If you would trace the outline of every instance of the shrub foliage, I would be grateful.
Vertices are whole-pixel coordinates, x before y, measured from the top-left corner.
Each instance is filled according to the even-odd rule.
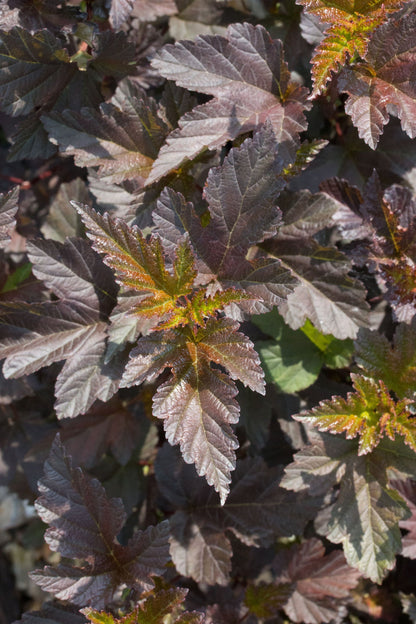
[[[0,0],[0,155],[2,162],[0,209],[0,473],[1,497],[15,513],[0,515],[7,561],[17,569],[18,548],[30,551],[32,571],[5,615],[28,624],[216,624],[284,622],[312,624],[416,621],[416,599],[409,578],[414,577],[416,504],[416,6],[414,2],[346,0],[132,0],[36,1]]]

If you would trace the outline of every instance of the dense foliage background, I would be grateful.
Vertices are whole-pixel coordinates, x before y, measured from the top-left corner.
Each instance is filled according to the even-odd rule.
[[[282,0],[100,0],[94,1],[0,0],[0,359],[0,623],[49,624],[206,624],[416,622],[416,397],[416,5],[398,0]]]

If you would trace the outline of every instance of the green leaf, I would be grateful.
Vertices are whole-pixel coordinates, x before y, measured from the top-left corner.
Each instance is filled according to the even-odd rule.
[[[146,593],[142,600],[136,606],[132,611],[118,618],[110,613],[97,611],[89,608],[82,609],[81,611],[88,619],[93,624],[168,624],[202,624],[203,615],[195,612],[184,611],[182,604],[189,590],[175,587],[171,587],[160,579],[155,578],[155,589]]]
[[[396,434],[403,436],[406,444],[416,451],[416,422],[408,408],[409,400],[405,399],[395,402],[390,395],[383,381],[376,382],[362,376],[352,374],[353,383],[356,393],[349,393],[346,399],[334,396],[329,400],[320,402],[319,406],[294,416],[296,420],[309,423],[316,427],[321,431],[329,431],[333,433],[340,433],[345,432],[348,439],[359,437],[359,455],[370,453],[385,435],[394,441]]]
[[[312,96],[320,95],[331,76],[331,73],[336,71],[349,60],[353,60],[357,57],[364,57],[366,52],[371,33],[381,24],[387,20],[388,13],[396,11],[404,4],[404,0],[391,0],[385,4],[378,0],[374,1],[368,0],[337,2],[333,0],[298,0],[298,4],[302,4],[308,12],[319,17],[324,22],[329,24],[322,41],[315,49],[312,59],[312,75],[314,84]]]
[[[267,381],[276,384],[284,392],[293,393],[308,387],[316,380],[323,365],[335,367],[346,365],[349,361],[349,356],[353,349],[351,340],[339,340],[330,335],[321,334],[308,320],[300,330],[293,330],[284,322],[283,317],[274,309],[273,311],[262,315],[254,316],[251,320],[264,332],[274,337],[275,341],[258,341],[255,348],[259,353]]]

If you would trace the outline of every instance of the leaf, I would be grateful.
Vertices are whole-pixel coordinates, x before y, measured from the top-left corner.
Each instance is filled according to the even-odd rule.
[[[256,342],[256,349],[259,353],[265,373],[266,381],[276,384],[282,392],[293,393],[308,387],[316,380],[323,364],[323,359],[320,351],[300,330],[295,331],[286,325],[282,317],[274,311],[261,316],[253,321],[262,328],[268,328],[267,333],[274,336],[275,340],[264,340]]]
[[[314,513],[316,501],[307,502],[303,497],[288,497],[279,485],[281,470],[277,467],[268,469],[260,458],[251,458],[238,462],[233,478],[230,495],[224,505],[220,506],[210,489],[199,480],[194,469],[184,464],[175,450],[166,445],[159,452],[156,464],[156,474],[162,494],[177,509],[170,520],[172,534],[171,541],[171,551],[173,560],[180,574],[191,577],[198,582],[227,584],[231,567],[232,548],[229,536],[231,532],[246,545],[262,546],[271,544],[276,536],[286,536],[296,533],[301,533],[309,517]]]
[[[381,24],[373,34],[368,44],[368,50],[365,56],[365,62],[344,70],[339,79],[339,89],[349,94],[345,107],[346,112],[350,115],[354,124],[357,128],[360,136],[372,149],[376,148],[384,125],[389,121],[389,113],[399,117],[402,129],[413,139],[416,135],[415,113],[416,107],[416,92],[408,74],[408,64],[413,62],[416,46],[414,32],[416,21],[416,13],[411,13]]]
[[[57,436],[45,466],[45,474],[39,485],[41,495],[36,502],[37,511],[43,521],[50,525],[45,534],[45,539],[52,550],[60,552],[65,558],[80,559],[86,563],[81,566],[72,566],[61,564],[54,568],[48,566],[31,574],[32,579],[44,589],[54,594],[60,599],[69,600],[78,605],[91,605],[95,608],[101,608],[110,602],[119,584],[126,583],[130,586],[151,587],[150,575],[161,574],[168,559],[167,522],[136,532],[125,546],[120,545],[116,538],[126,519],[126,515],[120,499],[108,499],[101,484],[72,465],[71,457],[66,452]]]
[[[0,356],[6,358],[3,370],[6,377],[16,377],[33,372],[51,363],[67,360],[58,376],[56,384],[56,409],[58,417],[73,417],[86,411],[97,398],[106,401],[117,389],[121,372],[116,365],[105,368],[103,364],[108,314],[115,300],[116,288],[110,272],[85,242],[79,239],[70,239],[63,245],[54,241],[39,241],[30,245],[30,257],[34,265],[33,271],[62,299],[37,303],[16,303],[2,304],[0,312],[0,323],[4,337]]]
[[[99,90],[99,80],[102,75],[106,74],[120,77],[129,73],[128,63],[134,59],[134,49],[127,41],[124,33],[104,33],[97,35],[93,42],[93,54],[88,62],[90,71],[80,71],[76,62],[72,62],[67,50],[62,46],[62,42],[46,29],[33,34],[21,28],[16,27],[8,32],[2,31],[0,39],[0,84],[3,88],[2,105],[4,112],[13,116],[26,115],[41,106],[48,109],[62,110],[67,107],[79,110],[82,106],[97,105],[102,99]],[[123,56],[115,51],[123,47]]]
[[[407,532],[402,539],[402,549],[401,554],[405,557],[415,559],[416,557],[416,485],[414,481],[407,480],[409,481],[393,481],[392,485],[394,488],[405,501],[411,513],[410,518],[401,520],[400,525],[401,528],[406,530]]]
[[[401,592],[400,597],[403,608],[404,613],[408,614],[409,617],[412,623],[416,622],[416,597],[412,594],[407,595]]]
[[[318,624],[331,621],[346,613],[346,609],[341,600],[349,597],[351,590],[357,585],[360,575],[357,571],[347,565],[343,553],[335,550],[326,556],[324,546],[320,540],[313,538],[278,553],[272,564],[272,568],[277,577],[275,581],[278,587],[282,585],[292,587],[292,592],[283,608],[287,615],[295,622],[310,624]]]
[[[185,310],[182,303],[179,299],[191,293],[196,274],[192,251],[187,241],[178,247],[173,267],[173,275],[167,270],[162,247],[159,237],[153,237],[148,241],[136,227],[130,228],[122,219],[112,219],[107,213],[103,216],[86,206],[74,203],[88,230],[88,235],[93,241],[95,249],[105,254],[105,262],[115,271],[118,281],[126,288],[135,290],[144,296],[135,308],[134,313],[148,317],[166,317],[166,321],[171,321],[171,326],[175,326],[176,319],[178,324],[186,324]]]
[[[377,332],[366,329],[360,330],[356,343],[356,359],[357,363],[367,376],[371,376],[375,380],[383,380],[387,387],[401,399],[408,398],[414,400],[416,389],[416,342],[415,321],[410,325],[402,323],[397,326],[391,345],[385,336]]]
[[[61,438],[68,452],[78,464],[88,469],[96,465],[105,453],[111,452],[120,464],[124,466],[128,463],[133,453],[141,457],[140,451],[156,436],[155,428],[144,415],[144,407],[139,403],[127,405],[117,396],[104,403],[93,406],[86,415],[71,419],[61,420]]]
[[[351,278],[348,274],[350,268],[347,258],[333,247],[322,247],[312,236],[331,224],[329,217],[335,210],[335,202],[323,194],[311,195],[307,190],[279,202],[283,212],[283,225],[276,236],[260,244],[261,248],[280,260],[283,268],[287,268],[300,283],[279,307],[279,311],[292,329],[299,329],[308,318],[321,333],[330,334],[341,340],[355,337],[360,326],[367,324],[367,305],[365,301],[366,292],[360,282]],[[302,246],[298,243],[302,239]]]
[[[69,182],[61,184],[57,193],[49,208],[49,212],[45,221],[41,227],[41,230],[46,239],[52,239],[63,243],[66,238],[78,236],[81,234],[81,223],[76,211],[70,203],[70,199],[75,199],[79,201],[87,203],[89,199],[88,191],[85,183],[81,178],[77,178]]]
[[[253,295],[254,299],[248,303],[242,302],[241,306],[246,310],[261,312],[281,303],[292,290],[296,282],[288,270],[275,260],[260,258],[246,260],[247,252],[251,246],[274,233],[280,222],[280,210],[275,206],[276,198],[286,182],[280,176],[286,159],[280,152],[270,125],[266,124],[252,139],[247,139],[240,148],[233,148],[225,159],[221,167],[211,170],[205,189],[205,196],[209,203],[210,219],[208,225],[203,226],[190,203],[185,202],[183,196],[165,189],[152,216],[166,248],[171,248],[179,243],[187,232],[197,256],[198,279],[204,284],[214,278],[225,288],[242,289]]]
[[[307,489],[312,493],[326,492],[338,483],[340,488],[337,500],[329,509],[329,521],[323,531],[326,537],[334,543],[342,543],[348,564],[360,570],[362,574],[376,582],[380,582],[387,572],[394,567],[396,554],[401,548],[399,521],[409,517],[409,510],[397,492],[388,486],[388,471],[393,470],[403,476],[412,473],[414,464],[414,452],[397,439],[393,442],[384,439],[371,453],[357,457],[357,442],[339,439],[335,441],[326,437],[323,441],[308,447],[295,455],[295,461],[286,468],[286,474],[282,481],[282,486],[299,491]]]
[[[19,191],[18,187],[15,187],[7,193],[0,195],[0,249],[4,248],[9,244],[11,231],[15,225],[15,218],[18,207],[18,201]]]
[[[135,0],[133,10],[133,15],[137,17],[142,21],[152,21],[159,17],[171,15],[177,13],[177,8],[175,0],[160,0],[156,3],[152,0]]]
[[[23,159],[48,158],[56,153],[56,147],[49,142],[48,136],[40,120],[40,115],[39,111],[35,111],[17,121],[15,131],[11,137],[12,146],[8,152],[7,158],[8,162],[15,162]]]
[[[119,183],[127,179],[137,179],[141,185],[147,177],[167,133],[168,128],[158,113],[155,101],[148,97],[140,90],[131,85],[126,88],[127,94],[122,97],[117,91],[111,103],[103,103],[98,111],[94,108],[83,108],[79,111],[73,109],[48,113],[42,120],[52,142],[59,146],[61,152],[75,157],[75,161],[78,166],[98,166],[98,175],[110,183]]]
[[[111,613],[99,612],[89,609],[82,609],[81,612],[94,624],[165,624],[168,617],[170,624],[202,624],[203,615],[195,612],[184,611],[182,605],[188,590],[176,587],[174,588],[163,584],[159,579],[155,579],[156,585],[156,589],[148,592],[142,601],[130,612],[120,618],[115,618]]]
[[[213,100],[199,106],[179,119],[179,128],[168,137],[166,144],[161,150],[147,182],[152,183],[178,167],[187,159],[192,159],[204,149],[215,149],[245,132],[252,131],[267,120],[271,123],[277,140],[292,157],[299,144],[299,132],[306,129],[303,111],[307,108],[306,99],[306,89],[292,82],[287,66],[283,59],[281,42],[272,40],[263,26],[253,26],[249,24],[232,24],[227,31],[227,36],[199,36],[193,41],[187,41],[165,46],[152,60],[153,66],[165,77],[190,90],[214,96]]]
[[[200,327],[194,333],[189,328],[164,331],[161,335],[155,332],[139,339],[137,347],[133,349],[122,380],[124,386],[136,385],[146,380],[153,381],[169,366],[173,373],[166,382],[159,387],[153,401],[153,414],[163,420],[167,439],[172,445],[179,444],[186,463],[195,463],[198,474],[206,477],[209,484],[214,486],[219,493],[223,504],[229,491],[230,473],[234,469],[237,441],[230,425],[238,422],[238,405],[234,398],[237,393],[236,387],[229,377],[210,365],[211,361],[225,368],[233,379],[238,379],[255,391],[264,394],[263,373],[259,365],[259,360],[250,341],[242,334],[237,332],[238,324],[228,319],[208,319],[205,327]]]
[[[62,624],[85,624],[86,620],[81,614],[72,607],[50,603],[45,603],[41,610],[27,612],[22,615],[22,619],[17,621],[20,624],[55,624],[59,622]]]
[[[319,18],[328,25],[322,40],[315,49],[312,59],[312,74],[314,85],[312,96],[319,95],[327,84],[332,72],[336,72],[341,66],[358,57],[364,57],[367,50],[368,41],[376,27],[385,22],[389,13],[396,11],[403,5],[403,0],[394,0],[386,4],[379,1],[373,2],[366,0],[358,2],[353,1],[341,3],[324,0],[299,0],[298,4],[302,4],[309,15]]]
[[[356,393],[349,393],[346,399],[339,397],[333,397],[329,400],[320,402],[319,406],[293,417],[298,421],[310,423],[321,431],[329,431],[333,433],[346,432],[347,440],[359,436],[359,455],[370,453],[378,444],[384,435],[394,441],[396,433],[403,436],[406,444],[416,451],[416,425],[408,408],[409,401],[405,399],[395,402],[391,397],[385,385],[381,380],[377,383],[360,375],[351,374]]]
[[[260,618],[272,618],[278,611],[282,610],[283,605],[286,603],[292,591],[292,587],[283,583],[278,585],[269,584],[249,585],[246,591],[245,599],[245,603],[251,613]]]
[[[115,30],[118,30],[122,24],[126,21],[130,14],[134,5],[135,1],[133,0],[111,0],[111,6],[109,15],[109,19],[112,26]]]

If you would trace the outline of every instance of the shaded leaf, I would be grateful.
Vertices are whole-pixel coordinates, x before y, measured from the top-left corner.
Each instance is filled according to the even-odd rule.
[[[277,577],[276,581],[277,585],[289,586],[292,590],[291,594],[283,608],[287,615],[295,622],[310,624],[318,624],[335,620],[346,614],[346,609],[340,600],[348,598],[352,589],[357,585],[360,575],[358,571],[348,566],[342,552],[336,550],[325,556],[325,550],[321,541],[314,538],[285,550],[279,552],[273,562],[272,567]]]
[[[98,111],[93,108],[83,108],[79,111],[72,109],[61,112],[52,112],[42,118],[43,123],[53,143],[57,144],[61,152],[74,156],[77,166],[97,166],[99,176],[109,183],[119,183],[127,179],[135,178],[142,184],[148,175],[168,130],[166,125],[159,115],[155,102],[139,89],[131,87],[130,92],[122,98],[116,93],[112,103],[103,103]]]
[[[79,559],[86,562],[83,566],[73,567],[61,564],[54,568],[49,567],[33,572],[31,576],[41,587],[62,599],[66,599],[80,605],[88,604],[98,608],[105,606],[111,599],[119,584],[126,583],[131,586],[144,587],[151,585],[150,575],[161,574],[168,559],[167,545],[167,523],[162,523],[156,527],[149,526],[144,532],[136,532],[125,546],[121,546],[116,538],[126,519],[126,515],[120,499],[108,499],[101,484],[72,465],[71,457],[67,455],[58,437],[53,444],[49,458],[45,465],[45,474],[39,485],[41,495],[36,502],[37,511],[44,522],[50,525],[45,534],[45,539],[52,550],[60,552],[66,558]]]
[[[388,472],[392,470],[400,474],[400,479],[412,473],[414,464],[414,452],[397,439],[393,442],[384,439],[370,454],[357,456],[358,446],[356,442],[340,439],[336,440],[325,437],[322,442],[310,446],[295,455],[295,461],[286,468],[286,474],[282,481],[282,486],[299,491],[307,489],[312,493],[326,492],[339,483],[339,493],[336,501],[328,510],[329,519],[322,531],[328,539],[334,543],[342,543],[348,564],[359,569],[363,575],[379,583],[387,572],[394,567],[396,554],[401,550],[399,521],[409,517],[409,511],[402,498],[388,484]]]
[[[62,624],[85,624],[86,620],[79,612],[72,607],[51,603],[45,603],[41,610],[28,612],[24,613],[21,620],[18,620],[19,624],[55,624],[58,622]]]
[[[11,231],[15,225],[15,218],[18,207],[18,203],[19,190],[17,186],[6,194],[0,196],[0,248],[3,248],[7,246],[10,240]]]
[[[281,42],[272,40],[263,26],[253,26],[249,24],[234,24],[227,29],[227,37],[217,36],[199,36],[194,42],[188,41],[166,46],[153,58],[152,65],[165,77],[175,81],[178,85],[191,90],[214,96],[213,100],[196,108],[182,117],[179,122],[179,128],[168,137],[166,144],[161,150],[147,182],[154,182],[182,164],[184,160],[193,158],[204,149],[215,149],[242,133],[253,130],[266,121],[270,121],[277,139],[287,153],[293,156],[299,144],[299,132],[305,129],[306,89],[292,82],[287,66],[283,59]]]
[[[330,216],[336,209],[335,201],[322,194],[314,197],[307,190],[279,202],[282,209],[284,224],[277,235],[261,244],[261,248],[281,261],[282,266],[290,270],[300,283],[281,305],[279,310],[288,325],[294,329],[301,327],[308,318],[320,332],[342,339],[355,337],[360,326],[366,325],[368,307],[365,301],[366,292],[361,283],[348,275],[350,268],[347,258],[334,247],[323,247],[311,236],[331,224]],[[302,240],[301,247],[298,240]]]
[[[60,40],[46,29],[33,34],[21,28],[16,27],[8,32],[2,31],[0,41],[0,83],[3,87],[2,107],[5,112],[14,116],[24,115],[41,106],[48,109],[62,110],[67,107],[79,109],[83,106],[96,105],[103,99],[99,91],[99,80],[102,75],[107,74],[120,77],[129,73],[129,62],[134,59],[134,49],[127,41],[124,33],[114,33],[106,32],[96,36],[93,42],[93,54],[88,61],[90,71],[80,71],[76,62],[72,62],[68,52]],[[123,56],[119,51],[122,46]]]
[[[402,399],[406,397],[415,400],[416,384],[416,342],[415,321],[410,325],[404,323],[397,325],[393,340],[391,345],[385,336],[377,332],[366,329],[360,330],[356,343],[356,361],[365,374],[376,380],[383,380],[387,387]]]
[[[170,520],[172,534],[171,551],[174,562],[179,572],[199,582],[227,584],[231,567],[231,543],[228,536],[232,533],[245,544],[255,546],[269,545],[277,536],[287,536],[295,533],[301,533],[309,517],[314,514],[316,502],[312,499],[308,502],[302,497],[288,497],[279,485],[281,468],[268,468],[260,458],[251,458],[237,463],[229,497],[222,507],[215,499],[211,490],[200,482],[193,468],[184,465],[176,451],[165,445],[158,455],[156,463],[156,474],[161,492],[177,510]]]
[[[144,415],[141,403],[130,405],[126,404],[117,396],[111,399],[103,405],[94,406],[85,416],[79,416],[75,419],[65,419],[61,421],[61,438],[68,452],[78,464],[86,468],[90,468],[97,464],[103,454],[110,451],[121,465],[126,465],[133,453],[137,453],[150,439],[154,439],[156,432],[155,428]]]

